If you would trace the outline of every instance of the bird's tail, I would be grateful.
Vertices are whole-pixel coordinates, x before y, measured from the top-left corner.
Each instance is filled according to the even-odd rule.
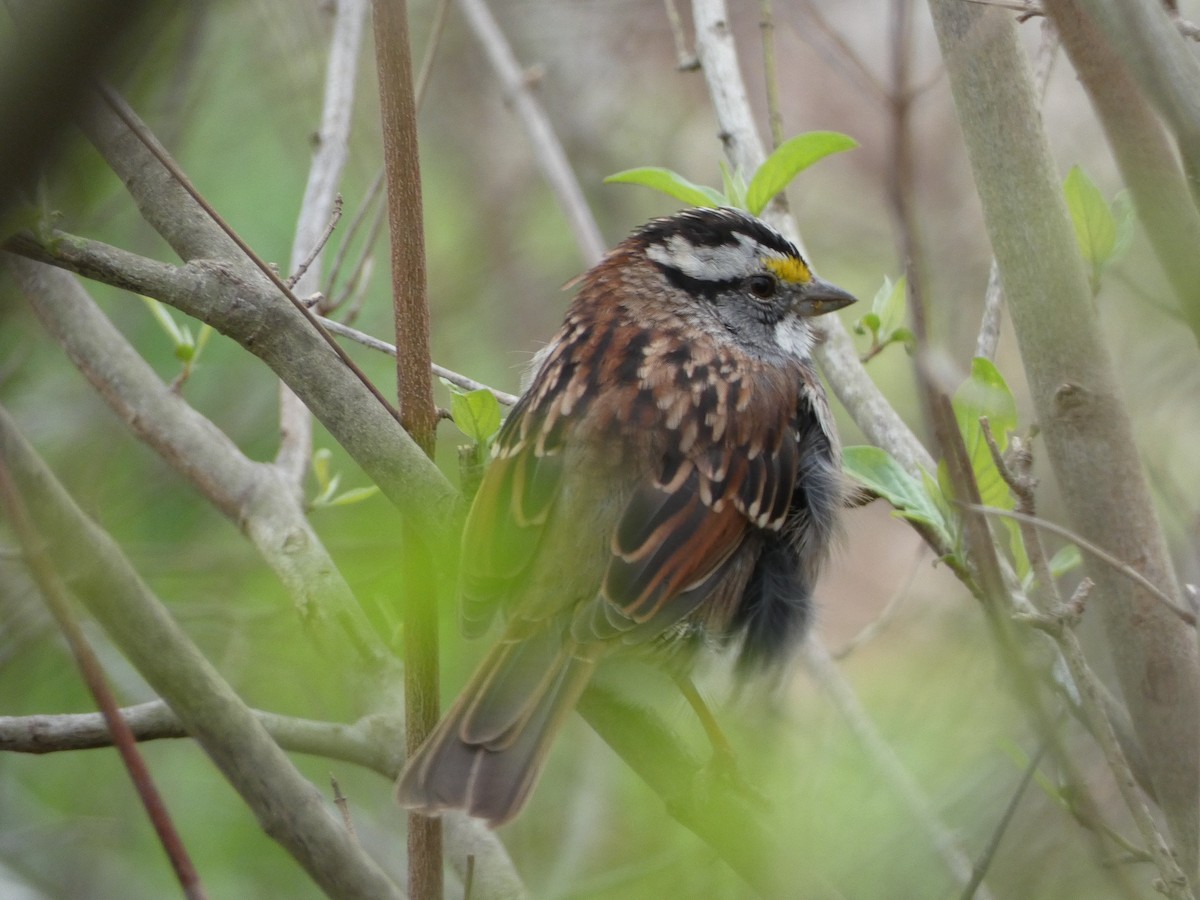
[[[597,661],[595,649],[567,642],[553,629],[544,628],[533,634],[508,634],[487,655],[440,723],[407,763],[397,783],[397,801],[403,806],[428,813],[456,809],[484,819],[494,828],[514,818],[524,806],[541,771],[552,742],[592,676]]]

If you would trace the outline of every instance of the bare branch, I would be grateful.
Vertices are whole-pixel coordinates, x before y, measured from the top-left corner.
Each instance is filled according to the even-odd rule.
[[[45,326],[122,421],[142,440],[189,480],[212,504],[244,532],[287,589],[300,616],[318,642],[334,642],[338,652],[361,660],[376,670],[395,664],[391,653],[370,624],[337,567],[303,513],[300,503],[277,468],[249,461],[229,438],[166,386],[100,310],[76,279],[65,272],[11,256],[8,265]]]
[[[211,666],[129,564],[111,538],[82,513],[18,432],[7,413],[0,409],[0,451],[24,495],[56,568],[74,584],[75,592],[149,684],[170,703],[187,728],[257,816],[265,832],[281,844],[329,895],[350,898],[403,898],[403,894],[371,859],[363,854],[325,807],[321,794],[304,779],[233,690]]]
[[[6,248],[106,283],[153,297],[207,323],[238,342],[269,365],[275,373],[293,387],[316,416],[403,513],[414,518],[421,530],[447,552],[457,545],[457,522],[462,499],[391,415],[381,407],[353,374],[342,366],[319,335],[266,282],[241,268],[203,259],[178,268],[107,245],[63,234],[51,236],[51,242],[43,246],[26,234],[10,240]],[[160,199],[169,205],[171,185]],[[143,179],[137,179],[139,189],[147,189]]]
[[[959,0],[932,0],[930,5],[992,245],[997,258],[1039,425],[1072,527],[1084,537],[1120,558],[1134,561],[1142,575],[1169,597],[1179,596],[1174,574],[1144,477],[1131,424],[1095,316],[1089,285],[1043,128],[1025,56],[1018,43],[1015,26],[1006,14]],[[1200,667],[1194,633],[1152,593],[1104,564],[1087,566],[1097,585],[1104,625],[1118,676],[1150,765],[1156,793],[1166,814],[1186,872],[1195,874],[1200,853]],[[1158,4],[1136,2],[1126,7],[1151,10]]]
[[[83,633],[66,593],[66,589],[46,551],[42,537],[31,520],[23,498],[13,479],[3,455],[0,455],[0,504],[21,545],[29,571],[65,638],[87,687],[101,711],[99,715],[111,737],[149,819],[170,861],[186,897],[192,900],[204,900],[206,893],[184,844],[153,781],[143,756],[138,751],[133,733],[123,718],[99,661]]]
[[[810,675],[845,719],[847,725],[887,783],[899,796],[942,859],[946,867],[959,884],[966,885],[973,881],[973,868],[969,858],[963,851],[951,831],[941,822],[929,800],[913,777],[881,736],[852,689],[841,674],[820,637],[813,632],[802,645],[802,659]],[[975,890],[975,896],[985,898],[992,895],[981,885]]]
[[[544,111],[531,92],[521,69],[502,31],[483,0],[458,0],[473,35],[480,44],[498,78],[506,99],[519,117],[531,141],[534,154],[580,248],[586,265],[591,267],[605,255],[606,247],[566,155]]]
[[[851,337],[838,318],[827,316],[813,323],[820,339],[815,352],[834,393],[872,443],[885,449],[911,474],[934,469],[932,458],[874,384],[859,360]],[[694,0],[697,49],[716,115],[720,134],[732,163],[747,172],[753,172],[764,160],[763,146],[752,118],[728,24],[723,0]],[[803,243],[791,218],[773,217],[773,208],[768,206],[765,216],[803,248]]]

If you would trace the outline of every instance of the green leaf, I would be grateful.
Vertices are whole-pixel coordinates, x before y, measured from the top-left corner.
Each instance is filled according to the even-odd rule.
[[[328,448],[320,448],[313,453],[312,462],[312,470],[319,487],[324,491],[327,490],[330,483],[330,463],[332,455]]]
[[[1110,257],[1110,262],[1119,259],[1128,249],[1132,241],[1136,224],[1136,216],[1130,195],[1127,190],[1122,190],[1113,198],[1112,211],[1116,224],[1116,237]]]
[[[987,417],[997,444],[1001,452],[1007,447],[1009,434],[1017,429],[1017,418],[1015,401],[1003,377],[992,362],[982,357],[973,359],[970,378],[955,392],[952,403],[956,418],[984,504],[1005,509],[1012,509],[1014,502],[1007,484],[1003,480],[987,446],[979,420],[983,415]]]
[[[329,506],[343,506],[350,505],[361,502],[373,496],[379,492],[379,488],[374,485],[365,487],[355,488],[344,492],[331,500],[326,504]]]
[[[746,208],[746,197],[747,185],[743,170],[739,165],[736,170],[731,170],[727,162],[723,158],[719,163],[722,176],[723,196],[722,205],[742,209]]]
[[[177,347],[188,342],[183,332],[163,304],[156,300],[148,297],[142,296],[141,298],[145,304],[155,320],[171,340],[173,345]]]
[[[847,473],[891,504],[901,516],[928,526],[935,531],[947,546],[953,546],[952,531],[936,499],[930,495],[928,482],[924,484],[905,471],[895,459],[882,449],[871,446],[851,446],[843,450],[843,466]]]
[[[854,326],[856,333],[861,334],[865,334],[869,331],[874,341],[878,341],[881,322],[878,314],[874,312],[869,312],[859,319]]]
[[[755,172],[746,191],[746,208],[755,216],[802,171],[826,156],[851,149],[859,145],[849,136],[837,132],[815,131],[796,136],[782,143]]]
[[[1067,544],[1056,552],[1049,562],[1049,567],[1053,577],[1058,578],[1072,571],[1082,565],[1082,557],[1079,547],[1074,544]]]
[[[714,207],[725,205],[725,199],[716,191],[706,186],[695,184],[672,170],[660,167],[640,167],[619,172],[604,178],[605,183],[622,183],[642,185],[666,194],[691,206]]]
[[[1093,290],[1097,286],[1100,269],[1112,258],[1117,241],[1117,223],[1106,201],[1098,188],[1080,167],[1073,166],[1064,182],[1064,193],[1082,255],[1092,268]]]
[[[880,321],[879,332],[883,341],[890,341],[903,323],[906,315],[906,279],[902,276],[893,284],[885,277],[884,284],[874,298],[872,307]]]
[[[467,392],[457,391],[452,393],[451,404],[451,415],[454,422],[464,434],[477,444],[487,445],[498,430],[501,423],[501,412],[499,404],[494,395],[487,389],[478,389]]]

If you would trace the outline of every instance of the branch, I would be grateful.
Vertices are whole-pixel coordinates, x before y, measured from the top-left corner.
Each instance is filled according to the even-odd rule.
[[[332,723],[286,716],[259,710],[250,711],[281,749],[357,765],[393,781],[403,767],[404,725],[398,717],[381,714],[366,716],[351,724]],[[485,874],[476,882],[475,900],[517,900],[529,896],[499,838],[479,821],[465,816],[443,815],[448,860],[462,878],[466,877],[468,856],[475,858],[477,871]],[[39,754],[111,747],[111,738],[102,716],[96,713],[0,717],[0,751]],[[161,699],[121,709],[121,713],[139,742],[190,737],[178,716]]]
[[[251,709],[252,714],[280,747],[286,750],[351,763],[368,769],[388,778],[395,778],[403,765],[403,723],[396,717],[381,715],[368,716],[350,725],[297,718]],[[41,754],[102,748],[112,746],[112,738],[102,715],[98,713],[65,714],[0,717],[0,751]],[[191,737],[181,720],[163,700],[156,700],[121,709],[121,714],[139,742]]]
[[[321,282],[321,248],[327,239],[331,220],[340,204],[338,187],[347,158],[358,61],[367,10],[367,0],[341,0],[337,2],[327,68],[321,124],[316,136],[316,146],[296,227],[288,269],[296,280],[291,286],[300,297],[316,292]],[[286,384],[280,384],[280,425],[281,439],[275,463],[287,476],[295,493],[300,494],[312,455],[312,417],[303,403]]]
[[[1079,0],[1094,22],[1106,35],[1111,46],[1119,53],[1145,93],[1169,125],[1175,137],[1191,191],[1192,203],[1200,203],[1200,62],[1185,43],[1176,25],[1159,2],[1129,2],[1123,0]]]
[[[1089,286],[1042,127],[1025,57],[1018,45],[1014,25],[1004,13],[957,0],[934,0],[931,8],[982,205],[1048,455],[1074,530],[1119,557],[1133,561],[1144,576],[1172,597],[1178,590],[1140,465],[1130,423],[1098,329]],[[1200,671],[1193,632],[1148,593],[1104,566],[1088,565],[1089,573],[1098,585],[1104,624],[1116,671],[1152,768],[1151,773],[1187,873],[1196,873],[1200,841]]]
[[[885,449],[911,474],[935,469],[932,458],[874,384],[859,360],[852,339],[838,318],[827,316],[813,322],[820,338],[815,353],[834,393],[871,442]],[[752,173],[765,160],[763,146],[752,118],[728,24],[723,0],[695,0],[696,46],[717,119],[719,132],[732,165]],[[793,220],[773,216],[770,205],[765,216],[804,249]]]
[[[166,852],[185,895],[190,900],[206,900],[206,893],[179,833],[151,776],[144,758],[137,748],[133,733],[118,709],[115,697],[98,658],[85,636],[66,593],[66,588],[47,554],[42,537],[31,520],[24,499],[13,480],[4,457],[0,455],[0,505],[6,510],[8,520],[19,541],[30,573],[67,642],[84,682],[101,711],[98,715],[112,741],[161,844]]]
[[[7,413],[0,408],[0,452],[26,499],[55,567],[73,586],[76,594],[152,688],[170,704],[186,727],[254,812],[265,832],[281,844],[331,897],[402,898],[402,893],[348,835],[326,808],[320,793],[299,773],[246,706],[187,637],[125,559],[112,539],[81,511],[17,431]]]
[[[385,493],[402,514],[411,517],[432,544],[449,553],[455,546],[462,499],[388,411],[379,405],[354,374],[342,365],[325,342],[274,288],[243,266],[202,259],[178,267],[145,258],[110,245],[55,233],[45,245],[24,234],[6,242],[6,249],[120,288],[153,297],[209,324],[261,359],[296,392],[328,430]],[[181,200],[169,178],[158,197],[166,204]],[[148,190],[139,176],[138,190]]]
[[[330,650],[340,655],[348,650],[376,671],[395,664],[391,653],[375,631],[306,516],[282,471],[247,459],[229,438],[167,386],[99,309],[76,279],[65,272],[15,257],[6,257],[10,270],[48,331],[116,414],[135,434],[185,477],[203,496],[243,531],[289,592],[298,613],[318,641],[336,640],[340,632],[348,642]]]
[[[459,0],[459,4],[473,35],[480,44],[498,78],[506,100],[513,108],[529,136],[535,157],[552,191],[560,206],[588,268],[601,260],[605,254],[606,248],[575,175],[545,112],[535,98],[505,36],[483,0]]]
[[[1084,12],[1080,0],[1050,0],[1045,5],[1101,123],[1159,264],[1166,274],[1184,319],[1200,341],[1200,252],[1200,217],[1162,122],[1146,104],[1144,94],[1126,62],[1096,23]]]

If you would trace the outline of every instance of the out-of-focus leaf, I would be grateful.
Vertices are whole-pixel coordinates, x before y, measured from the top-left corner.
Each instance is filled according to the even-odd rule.
[[[642,185],[666,194],[690,206],[709,207],[717,207],[725,204],[725,199],[716,191],[706,186],[695,184],[672,170],[660,167],[640,167],[616,173],[605,178],[605,183],[622,183]]]
[[[1079,166],[1073,166],[1064,182],[1064,193],[1082,255],[1091,268],[1093,290],[1098,288],[1100,271],[1112,257],[1117,241],[1117,224],[1112,212],[1099,189]]]
[[[1082,565],[1082,557],[1079,547],[1074,544],[1067,544],[1059,549],[1052,557],[1048,564],[1053,577],[1058,578],[1076,569]]]

